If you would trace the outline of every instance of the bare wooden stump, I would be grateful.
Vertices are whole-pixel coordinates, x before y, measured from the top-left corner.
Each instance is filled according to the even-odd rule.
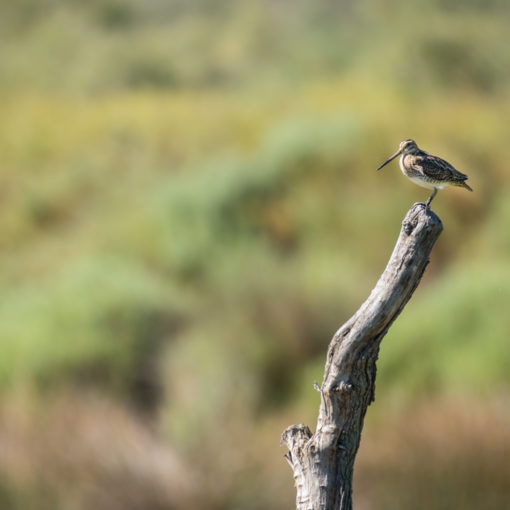
[[[429,260],[431,250],[442,230],[442,224],[439,218],[422,204],[417,202],[409,211],[402,222],[402,228],[389,262],[372,292],[356,313],[336,332],[329,345],[323,382],[320,388],[321,400],[316,430],[314,434],[303,424],[290,426],[282,433],[282,442],[289,450],[285,456],[293,470],[297,493],[296,504],[297,510],[352,510],[352,484],[354,460],[359,446],[364,417],[368,406],[374,400],[376,365],[380,342],[411,296],[419,283]]]

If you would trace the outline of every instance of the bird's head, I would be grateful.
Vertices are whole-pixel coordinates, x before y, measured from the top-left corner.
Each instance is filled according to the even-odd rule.
[[[415,141],[411,139],[406,139],[401,142],[399,146],[399,153],[408,154],[410,154],[418,150],[418,147]]]
[[[410,139],[406,139],[400,143],[399,148],[395,154],[394,154],[377,168],[378,171],[383,168],[387,164],[397,157],[402,154],[411,154],[419,150],[417,145],[414,140]]]

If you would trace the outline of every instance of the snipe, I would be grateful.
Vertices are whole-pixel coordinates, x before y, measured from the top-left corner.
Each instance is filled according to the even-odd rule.
[[[410,139],[406,139],[400,143],[398,151],[376,169],[379,170],[398,156],[401,155],[400,162],[400,167],[403,174],[415,183],[423,187],[435,190],[425,204],[428,209],[432,200],[435,196],[438,190],[450,186],[456,186],[465,188],[470,191],[474,190],[465,182],[468,178],[468,176],[458,171],[450,164],[437,156],[428,153],[420,149],[414,141]]]

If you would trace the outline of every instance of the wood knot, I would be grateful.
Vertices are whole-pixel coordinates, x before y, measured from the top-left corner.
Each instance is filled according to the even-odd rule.
[[[339,392],[343,392],[343,393],[351,391],[353,388],[353,384],[347,381],[341,380],[336,387],[335,390]]]
[[[416,226],[416,224],[417,223],[405,220],[404,220],[402,224],[404,232],[407,234],[405,235],[410,235]]]
[[[408,214],[404,219],[402,223],[402,225],[403,229],[406,234],[406,235],[410,235],[416,227],[418,223],[418,215],[416,214]]]

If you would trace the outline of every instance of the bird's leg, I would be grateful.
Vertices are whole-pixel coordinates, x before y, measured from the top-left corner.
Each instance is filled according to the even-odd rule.
[[[430,204],[433,198],[434,198],[438,191],[436,187],[434,187],[434,190],[432,194],[428,199],[425,205],[428,210],[430,208]]]

